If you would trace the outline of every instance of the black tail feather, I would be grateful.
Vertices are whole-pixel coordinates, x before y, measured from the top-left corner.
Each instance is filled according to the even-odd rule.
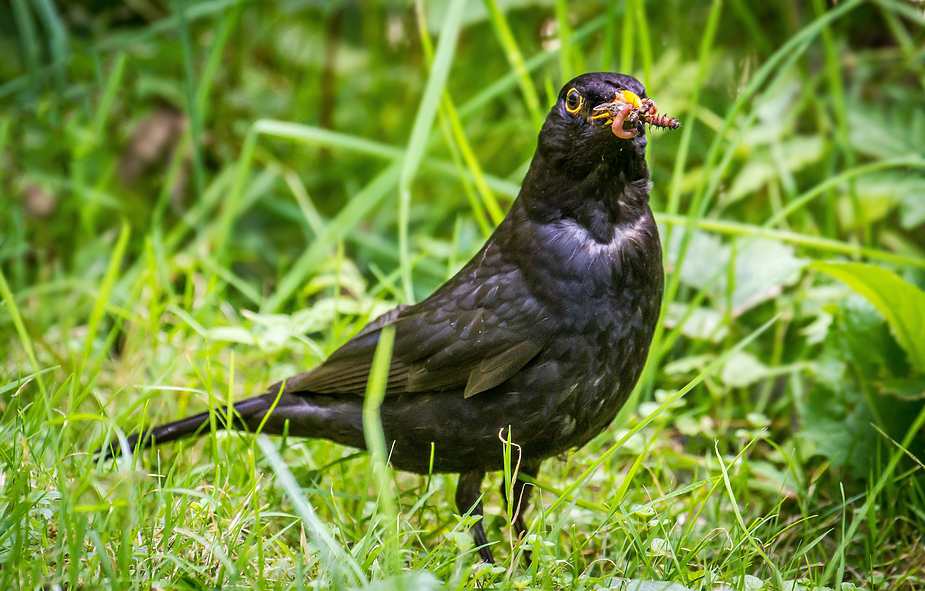
[[[209,425],[210,412],[205,412],[154,427],[143,432],[130,435],[126,439],[129,453],[133,453],[139,449],[144,449],[198,434]],[[273,400],[263,396],[259,396],[234,403],[230,424],[232,428],[246,428],[251,424],[250,420],[265,413],[271,407]],[[119,440],[115,439],[95,452],[95,455],[103,455],[105,460],[121,456],[124,450]],[[220,430],[230,428],[226,409],[217,409],[215,413],[216,425]]]

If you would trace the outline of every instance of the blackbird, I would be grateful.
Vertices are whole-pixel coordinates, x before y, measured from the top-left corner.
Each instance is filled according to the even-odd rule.
[[[543,460],[585,444],[609,425],[631,392],[643,368],[659,313],[663,288],[662,254],[657,229],[648,203],[649,183],[645,154],[645,122],[653,123],[656,110],[640,82],[629,75],[589,72],[564,85],[539,134],[537,148],[517,199],[486,244],[456,275],[419,304],[400,306],[374,320],[317,367],[273,385],[262,395],[236,403],[231,418],[216,410],[218,427],[255,430],[263,423],[262,432],[324,439],[365,450],[362,413],[363,397],[382,328],[394,326],[394,347],[380,416],[393,467],[416,473],[459,473],[456,501],[459,512],[482,515],[481,484],[486,472],[504,469],[504,439],[513,441],[511,462],[519,462],[519,473],[536,478]],[[209,413],[202,413],[129,436],[128,449],[143,448],[199,433],[209,425]],[[530,488],[518,476],[512,488],[515,532],[522,537]],[[471,529],[482,560],[494,561],[480,520]],[[120,446],[114,441],[100,451],[108,456],[121,454]]]

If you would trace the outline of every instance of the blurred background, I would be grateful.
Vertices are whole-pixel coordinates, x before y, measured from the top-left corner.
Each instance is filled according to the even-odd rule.
[[[685,533],[645,533],[674,547],[670,557],[596,539],[578,550],[562,532],[551,537],[578,566],[614,559],[624,575],[668,579],[684,545],[695,547],[688,566],[730,577],[810,577],[830,586],[848,579],[877,588],[917,588],[925,558],[922,545],[925,351],[925,4],[913,0],[724,2],[515,0],[379,1],[13,0],[0,4],[0,407],[8,534],[0,537],[0,564],[23,564],[23,582],[96,580],[106,561],[81,549],[85,531],[94,531],[117,565],[144,577],[176,580],[186,568],[159,560],[136,566],[138,540],[118,538],[174,505],[142,480],[118,489],[85,453],[112,433],[255,393],[267,383],[316,364],[374,316],[397,304],[423,299],[477,251],[517,194],[545,114],[563,83],[584,71],[620,71],[639,77],[661,110],[683,121],[681,130],[649,132],[652,198],[666,251],[667,299],[645,377],[614,427],[545,478],[553,492],[661,404],[664,413],[636,433],[606,465],[608,476],[582,494],[605,505],[613,490],[623,490],[625,505],[648,502]],[[289,449],[286,462],[347,491],[367,464],[360,459],[334,470],[321,468],[348,456],[342,449],[314,441]],[[763,565],[751,543],[730,551],[709,532],[734,527],[735,515],[717,479],[744,504],[743,541],[763,527],[777,567]],[[165,452],[183,467],[256,448],[238,439],[200,444],[197,457]],[[213,467],[197,475],[244,496],[261,478]],[[442,574],[429,558],[441,542],[407,533],[408,564]],[[450,481],[415,527],[438,532],[452,513]],[[224,547],[238,573],[254,558],[228,541]],[[629,492],[620,480],[640,456],[645,464]],[[651,503],[683,485],[691,496],[680,502]],[[363,521],[337,534],[348,541],[375,526]],[[233,568],[221,567],[212,584],[227,584]],[[695,385],[683,399],[662,404],[689,383]],[[736,344],[774,320],[743,349]],[[336,523],[337,506],[319,508]],[[54,556],[70,548],[68,567]],[[164,552],[188,552],[178,541]]]

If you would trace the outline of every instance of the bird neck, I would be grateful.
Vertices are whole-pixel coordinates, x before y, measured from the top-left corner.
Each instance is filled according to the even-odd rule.
[[[526,175],[519,199],[531,220],[543,224],[568,219],[582,226],[599,242],[606,243],[612,239],[615,227],[633,223],[648,211],[648,173],[644,157],[628,150],[585,166],[573,166],[574,162],[563,162],[538,150]]]

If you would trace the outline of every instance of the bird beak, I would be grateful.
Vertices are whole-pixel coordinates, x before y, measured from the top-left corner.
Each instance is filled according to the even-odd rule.
[[[616,93],[613,101],[599,105],[593,108],[590,121],[595,124],[610,125],[614,134],[620,139],[631,139],[638,134],[645,119],[640,116],[645,109],[654,109],[654,103],[647,100],[651,107],[644,106],[643,100],[636,94],[627,90],[623,90]]]

